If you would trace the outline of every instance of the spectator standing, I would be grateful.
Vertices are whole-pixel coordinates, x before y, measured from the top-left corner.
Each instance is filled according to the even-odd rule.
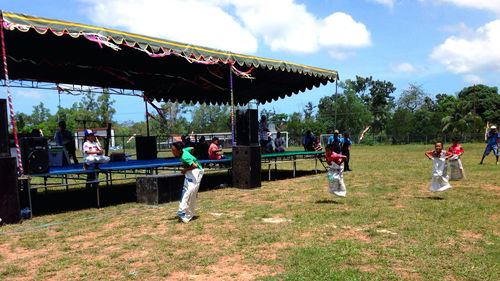
[[[267,120],[267,117],[264,115],[262,115],[260,120],[259,123],[258,131],[259,135],[259,142],[262,150],[264,150],[268,142],[268,138],[267,134],[269,131]]]
[[[488,156],[491,151],[493,151],[493,153],[496,157],[496,165],[498,165],[499,157],[499,151],[500,135],[497,131],[497,127],[493,125],[489,128],[489,129],[487,133],[485,135],[485,139],[487,143],[487,145],[484,152],[481,160],[479,164],[483,164],[483,162],[486,156]]]
[[[65,121],[59,121],[58,124],[59,129],[58,130],[55,134],[54,139],[57,145],[62,146],[64,147],[68,155],[69,159],[73,159],[73,163],[78,164],[78,160],[76,156],[76,147],[74,139],[70,131],[67,130],[67,126]]]
[[[346,132],[343,134],[343,138],[341,140],[341,154],[346,156],[346,158],[344,162],[344,171],[352,171],[349,164],[350,162],[350,153],[352,142],[350,138],[349,139],[350,136],[348,132]]]
[[[315,151],[314,146],[315,141],[316,139],[314,135],[312,134],[311,130],[307,130],[302,142],[305,151]]]
[[[335,129],[333,135],[330,136],[327,142],[327,144],[332,144],[332,149],[335,153],[340,154],[341,152],[341,139],[339,135],[339,131]]]

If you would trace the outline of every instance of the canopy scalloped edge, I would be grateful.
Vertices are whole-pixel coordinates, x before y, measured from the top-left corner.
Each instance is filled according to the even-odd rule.
[[[316,77],[320,77],[329,81],[333,81],[338,80],[338,72],[334,70],[329,70],[290,62],[234,53],[199,46],[180,43],[157,38],[100,27],[70,22],[58,20],[48,19],[21,14],[2,11],[2,15],[4,22],[3,28],[11,31],[15,29],[22,32],[27,32],[31,29],[42,35],[49,31],[58,36],[68,35],[74,38],[82,36],[94,35],[98,34],[102,38],[106,38],[109,43],[137,48],[149,53],[148,48],[153,51],[154,55],[164,56],[171,54],[182,55],[204,61],[220,62],[225,64],[232,63],[260,68],[267,68],[271,70],[293,72]]]

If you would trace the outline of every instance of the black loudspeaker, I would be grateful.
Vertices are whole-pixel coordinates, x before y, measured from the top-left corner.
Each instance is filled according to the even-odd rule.
[[[233,147],[232,152],[232,172],[233,186],[239,188],[255,188],[261,186],[261,161],[260,146],[255,145],[253,146],[242,146],[238,145]]]
[[[139,160],[148,160],[157,159],[157,145],[156,136],[136,136],[136,159]]]
[[[258,111],[254,109],[248,109],[246,110],[237,110],[236,129],[236,141],[237,145],[241,145],[245,146],[252,145],[257,145],[259,142],[258,132],[259,128],[258,121]]]
[[[184,176],[180,174],[167,174],[165,175],[150,175],[137,178],[136,183],[136,187],[137,203],[143,203],[153,205],[162,203],[167,202],[179,200],[182,192],[184,181]]]
[[[7,104],[5,99],[0,99],[0,157],[10,157],[10,151],[9,144],[8,131]]]
[[[46,138],[42,137],[24,137],[19,139],[20,143],[20,147],[22,156],[23,167],[25,174],[37,174],[48,173],[49,169],[49,155],[48,142]]]
[[[0,218],[1,220],[0,225],[4,223],[15,223],[19,222],[21,218],[20,215],[19,190],[17,187],[16,159],[12,157],[0,157],[0,182],[1,180],[0,189]]]

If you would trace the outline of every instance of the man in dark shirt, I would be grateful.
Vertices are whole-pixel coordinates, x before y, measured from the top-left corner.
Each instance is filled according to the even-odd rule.
[[[76,156],[76,148],[74,140],[72,135],[71,132],[66,129],[66,125],[65,121],[59,121],[58,125],[59,129],[56,133],[54,137],[55,140],[57,145],[62,146],[66,149],[69,158],[74,160],[72,161],[77,164],[78,160]]]

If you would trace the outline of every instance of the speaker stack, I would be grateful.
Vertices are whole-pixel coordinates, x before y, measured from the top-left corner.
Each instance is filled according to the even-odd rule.
[[[157,159],[157,141],[156,136],[136,136],[136,159],[139,160],[150,160]]]
[[[236,131],[236,141],[237,145],[232,148],[232,170],[233,186],[239,188],[255,188],[261,186],[261,157],[258,136],[258,110],[249,109],[244,111],[238,110],[237,114]]]
[[[16,158],[10,156],[8,133],[7,110],[6,99],[0,99],[0,225],[7,223],[17,223],[21,219],[20,214],[19,191],[17,187]]]
[[[160,175],[151,175],[139,177],[136,180],[136,188],[137,202],[151,205],[155,205],[180,199],[183,187],[184,180],[184,176],[180,174],[162,174]]]
[[[246,110],[237,110],[236,129],[236,135],[235,137],[237,145],[241,145],[245,146],[250,145],[254,145],[259,143],[258,134],[258,111],[253,109]]]
[[[20,140],[20,146],[22,157],[23,167],[26,174],[37,174],[48,173],[49,169],[49,155],[48,142],[46,138],[42,137],[21,137]]]

